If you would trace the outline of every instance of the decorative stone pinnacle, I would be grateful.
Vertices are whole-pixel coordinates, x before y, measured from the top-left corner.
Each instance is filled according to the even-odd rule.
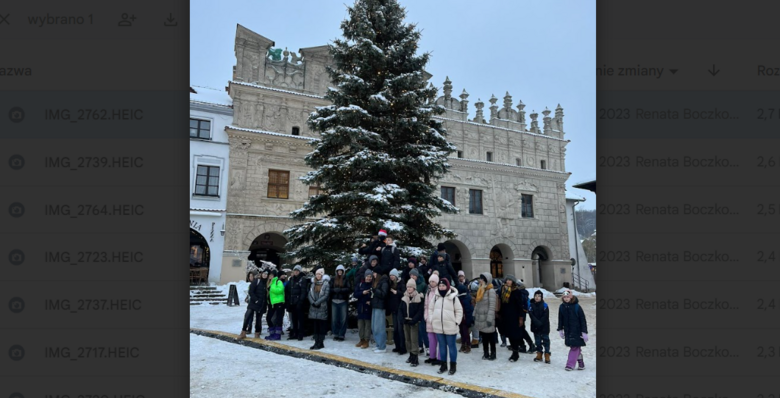
[[[546,107],[544,111],[542,112],[545,117],[546,117],[552,112]]]
[[[497,101],[497,98],[493,95],[491,95],[491,97],[489,101],[493,106]]]
[[[460,98],[464,100],[467,98],[468,98],[469,94],[467,93],[465,89],[463,89],[462,94],[461,92]]]

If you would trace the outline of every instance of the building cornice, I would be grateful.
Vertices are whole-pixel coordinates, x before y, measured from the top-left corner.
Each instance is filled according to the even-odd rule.
[[[503,172],[520,173],[536,177],[542,177],[551,178],[562,181],[566,181],[572,173],[535,168],[524,166],[519,166],[501,163],[488,162],[484,161],[459,158],[449,158],[448,161],[453,165],[457,165],[464,168],[495,172]]]
[[[274,142],[288,144],[298,146],[307,146],[308,148],[310,142],[315,140],[314,138],[301,136],[296,136],[272,132],[261,130],[242,128],[234,126],[226,126],[225,130],[229,138],[238,138],[249,139],[253,141],[268,142]]]
[[[190,100],[190,109],[200,111],[219,114],[229,116],[233,116],[234,112],[232,107],[225,105],[216,104],[204,102]]]
[[[520,131],[521,130],[516,130],[485,123],[478,123],[469,121],[465,121],[437,116],[432,116],[432,118],[449,121],[465,124],[474,125],[482,127],[490,128],[507,131],[515,133],[527,135],[540,138],[543,138],[566,143],[570,142],[570,140],[561,139],[559,138],[546,135]],[[500,119],[496,118],[495,120],[499,120],[510,121],[505,119]]]
[[[323,96],[321,96],[286,90],[264,86],[255,84],[235,81],[230,81],[229,84],[233,84],[246,87],[257,88],[270,91],[287,94],[317,99],[327,101]]]

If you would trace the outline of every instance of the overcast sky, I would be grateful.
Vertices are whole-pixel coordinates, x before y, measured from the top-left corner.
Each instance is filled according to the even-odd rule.
[[[453,95],[459,95],[465,87],[469,95],[470,118],[474,118],[474,104],[479,98],[486,104],[485,111],[488,115],[489,99],[494,93],[501,107],[507,90],[512,96],[514,106],[522,99],[529,114],[534,110],[538,111],[540,126],[544,107],[554,111],[559,102],[564,109],[565,139],[571,140],[567,147],[566,170],[572,173],[567,183],[567,191],[587,199],[577,208],[595,209],[596,196],[588,191],[571,188],[572,184],[592,180],[596,178],[596,86],[595,1],[575,0],[560,1],[496,0],[467,1],[463,0],[400,0],[407,11],[407,22],[414,23],[422,30],[421,51],[431,52],[432,56],[426,68],[433,76],[431,80],[439,90],[448,75],[453,85]],[[325,45],[341,35],[340,22],[347,17],[346,6],[351,0],[304,0],[282,1],[252,0],[191,0],[191,84],[223,89],[232,76],[232,68],[235,64],[234,43],[237,23],[274,41],[276,46],[297,52],[301,48]]]

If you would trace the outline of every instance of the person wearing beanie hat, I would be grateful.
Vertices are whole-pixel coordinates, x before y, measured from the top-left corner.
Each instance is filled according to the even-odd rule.
[[[418,355],[419,353],[418,339],[419,335],[419,325],[420,321],[423,317],[423,312],[424,306],[423,302],[424,298],[417,290],[416,282],[411,279],[406,282],[406,288],[401,300],[398,313],[403,326],[403,334],[405,341],[405,346],[409,351],[409,357],[406,362],[411,364],[412,368],[419,365]]]
[[[584,370],[584,362],[581,347],[585,346],[588,339],[587,323],[583,308],[578,303],[578,299],[571,290],[566,289],[562,297],[562,302],[559,308],[558,315],[558,325],[557,329],[566,346],[570,347],[565,370],[569,371],[574,369],[575,363],[578,363],[578,370]]]
[[[290,335],[288,336],[288,340],[297,339],[302,342],[304,335],[304,312],[305,308],[304,305],[309,303],[307,299],[309,287],[309,279],[303,274],[301,265],[296,265],[293,269],[292,275],[285,287],[285,296],[288,312],[290,313],[291,327]]]
[[[272,276],[268,286],[270,308],[268,314],[266,315],[269,327],[269,336],[266,337],[267,340],[280,340],[283,329],[283,320],[285,309],[285,288],[284,283],[278,276],[280,272],[275,268],[271,268],[270,273]]]
[[[387,326],[386,330],[388,337],[387,345],[395,345],[392,351],[402,355],[406,354],[406,347],[403,335],[403,322],[398,313],[402,298],[405,292],[405,284],[402,283],[399,276],[400,272],[396,269],[390,270],[388,299],[386,301],[386,318]]]
[[[363,349],[368,348],[371,335],[371,326],[372,310],[370,305],[372,284],[373,280],[373,272],[369,270],[364,271],[362,282],[356,284],[355,290],[352,296],[357,299],[356,307],[358,320],[359,336],[360,340],[355,346]]]
[[[456,288],[452,287],[448,279],[442,277],[438,284],[437,291],[428,309],[428,319],[431,320],[433,330],[437,338],[437,344],[439,349],[441,365],[438,373],[441,374],[448,370],[448,353],[449,355],[449,375],[456,374],[457,356],[457,349],[456,340],[459,327],[464,315],[464,311],[461,302],[458,298],[458,292]]]
[[[375,269],[374,274],[374,278],[371,291],[372,295],[371,302],[372,313],[371,322],[373,338],[376,343],[375,353],[382,353],[386,352],[387,335],[386,324],[386,302],[390,293],[389,288],[389,277],[385,274],[379,274]]]
[[[547,303],[543,300],[543,292],[537,289],[529,306],[529,316],[531,320],[531,330],[534,335],[536,350],[536,356],[533,361],[538,362],[542,361],[542,356],[544,353],[544,362],[550,365],[550,342],[549,335],[550,331],[549,310]]]
[[[308,293],[308,300],[310,304],[309,314],[309,318],[314,321],[314,334],[315,344],[309,348],[315,350],[324,348],[324,339],[327,332],[328,309],[327,302],[329,295],[330,285],[324,277],[325,275],[323,268],[319,268],[316,272],[310,289]]]
[[[433,365],[440,365],[441,363],[439,359],[440,357],[437,350],[438,346],[438,340],[432,327],[432,320],[429,319],[429,308],[431,307],[434,297],[437,293],[439,281],[438,275],[433,274],[429,277],[428,286],[425,296],[424,315],[423,313],[426,328],[427,338],[429,345],[429,358],[423,362]]]
[[[458,279],[458,282],[465,285],[466,281],[466,276],[464,271],[463,270],[459,270],[457,275]]]
[[[369,256],[369,257],[366,263],[356,272],[354,284],[356,285],[360,283],[363,279],[367,270],[372,273],[378,267],[379,261],[379,257],[373,254]]]
[[[254,317],[256,316],[255,331],[255,338],[259,338],[262,330],[262,315],[265,311],[266,307],[266,297],[265,282],[259,276],[259,269],[255,268],[248,273],[248,278],[250,282],[248,290],[248,303],[244,318],[243,324],[239,339],[245,339],[248,333],[251,333],[251,325]]]
[[[406,260],[406,264],[403,268],[402,274],[401,275],[401,279],[407,281],[409,280],[411,271],[416,269],[417,265],[417,261],[415,257],[410,257]]]
[[[349,296],[352,290],[347,283],[348,279],[345,272],[345,267],[339,264],[336,269],[336,275],[329,281],[330,285],[331,299],[331,329],[334,341],[344,341],[347,327],[347,311]]]

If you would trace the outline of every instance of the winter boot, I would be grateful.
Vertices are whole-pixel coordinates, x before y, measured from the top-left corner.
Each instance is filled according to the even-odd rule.
[[[489,350],[489,346],[488,344],[484,344],[483,347],[483,354],[482,359],[485,360],[489,360],[490,356]]]
[[[255,333],[254,336],[255,339],[259,339],[261,337],[261,333]]]
[[[325,337],[327,336],[323,335],[320,335],[320,339],[319,348],[321,349],[325,348],[324,343]]]
[[[550,364],[551,363],[550,360],[550,353],[545,353],[544,356],[544,361],[546,364]]]
[[[242,330],[239,337],[237,338],[240,340],[242,340],[246,338],[247,336],[247,332],[244,330]]]
[[[527,353],[532,354],[534,354],[537,349],[535,345],[534,344],[530,344],[530,346],[527,352]]]
[[[479,348],[479,340],[477,339],[473,339],[471,342],[471,348]]]
[[[411,363],[412,359],[412,356],[415,354],[409,354],[409,356],[406,361],[406,363]]]
[[[450,375],[454,375],[456,372],[456,362],[450,362],[450,369],[448,373]]]
[[[442,374],[448,370],[447,363],[448,362],[443,361],[442,360],[441,365],[437,373],[440,374]]]
[[[431,364],[433,362],[433,358],[429,358],[431,357],[427,358],[424,362],[424,363],[429,364]]]
[[[360,339],[358,343],[354,346],[360,348],[363,344],[365,340],[361,339]]]
[[[525,345],[520,345],[517,351],[520,353],[527,353],[528,351],[526,349]]]
[[[412,367],[415,367],[419,365],[418,359],[418,355],[412,354],[411,357],[411,361],[410,363]]]
[[[470,345],[466,344],[468,345],[464,345],[464,350],[462,351],[466,354],[470,353],[471,352],[471,348]]]
[[[464,352],[465,350],[465,344],[463,343],[461,343],[460,347],[458,352]]]
[[[298,336],[294,333],[288,331],[289,333],[287,340],[292,340],[297,339]]]
[[[497,359],[496,354],[496,353],[494,350],[490,355],[489,360],[492,361],[496,360]]]
[[[580,352],[578,359],[578,365],[577,370],[584,370],[585,368],[585,366],[582,354]]]
[[[509,361],[512,362],[516,362],[519,358],[519,350],[515,349],[513,349],[513,354],[510,356]]]
[[[534,362],[540,362],[542,361],[542,357],[543,353],[538,351],[536,353],[536,357],[534,358]]]
[[[363,345],[361,347],[362,349],[366,349],[369,348],[369,342],[368,340],[364,340]]]

